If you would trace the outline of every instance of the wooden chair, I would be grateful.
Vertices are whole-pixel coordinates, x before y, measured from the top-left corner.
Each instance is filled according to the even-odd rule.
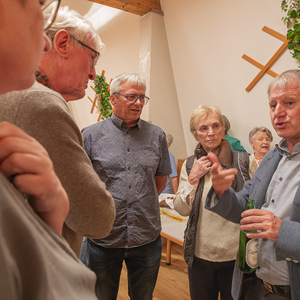
[[[180,175],[182,166],[185,160],[186,159],[178,159],[177,169],[178,179],[178,183],[179,181]]]

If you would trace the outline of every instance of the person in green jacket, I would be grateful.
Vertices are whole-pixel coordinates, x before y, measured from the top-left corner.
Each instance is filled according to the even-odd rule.
[[[243,152],[247,152],[241,144],[239,139],[237,139],[233,137],[229,136],[228,132],[231,126],[229,121],[225,115],[222,115],[223,117],[224,122],[225,126],[225,138],[230,144],[232,150]]]

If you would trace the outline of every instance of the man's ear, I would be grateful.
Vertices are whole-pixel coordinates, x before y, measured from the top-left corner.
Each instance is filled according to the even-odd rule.
[[[115,95],[110,95],[110,101],[113,106],[116,107],[116,99]]]
[[[53,41],[53,47],[59,55],[63,57],[67,57],[69,54],[68,52],[71,40],[70,34],[65,30],[59,30],[55,35]]]

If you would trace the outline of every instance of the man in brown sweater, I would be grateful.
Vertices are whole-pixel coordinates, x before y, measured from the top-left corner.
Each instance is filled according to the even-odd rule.
[[[88,157],[82,147],[83,143],[80,131],[70,113],[66,101],[77,100],[84,96],[88,81],[95,78],[95,65],[100,54],[99,53],[104,46],[92,25],[77,13],[67,7],[62,7],[58,12],[56,20],[47,33],[48,37],[52,40],[53,46],[49,52],[42,55],[37,75],[39,83],[35,83],[32,88],[22,91],[17,91],[5,94],[0,97],[0,121],[8,121],[17,125],[40,142],[48,152],[53,163],[54,169],[69,197],[70,209],[63,227],[63,235],[78,257],[83,236],[94,238],[104,238],[111,230],[115,217],[114,200],[95,172]]]
[[[33,138],[16,126],[8,122],[0,123],[0,267],[0,298],[12,300],[51,300],[55,299],[90,300],[96,300],[94,289],[95,281],[95,275],[80,263],[75,254],[65,240],[60,236],[69,205],[68,198],[54,171],[52,163],[45,149]],[[30,87],[34,81],[34,72],[36,68],[42,51],[50,51],[50,41],[43,36],[43,30],[52,23],[60,1],[54,0],[50,5],[49,9],[52,13],[49,18],[43,19],[41,8],[45,7],[46,1],[28,0],[16,0],[6,1],[0,0],[0,62],[0,94],[16,89],[22,89]],[[28,194],[25,198],[19,191]]]

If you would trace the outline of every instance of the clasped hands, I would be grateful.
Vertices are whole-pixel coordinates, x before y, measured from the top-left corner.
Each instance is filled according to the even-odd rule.
[[[16,126],[8,122],[0,123],[0,171],[8,177],[14,176],[13,184],[20,192],[32,195],[29,199],[30,204],[37,214],[61,235],[63,223],[68,212],[69,204],[68,197],[59,180],[54,171],[52,162],[47,152],[40,143]]]
[[[211,170],[212,163],[211,162],[208,158],[207,156],[202,156],[202,157],[196,160],[193,166],[189,175],[188,180],[191,185],[195,185],[198,184],[199,181],[201,177],[202,177]]]
[[[250,209],[243,212],[241,216],[242,218],[240,223],[241,225],[241,230],[255,230],[259,232],[253,233],[247,233],[247,237],[251,238],[260,239],[265,238],[274,242],[276,242],[281,222],[281,220],[271,212],[266,210],[256,209]],[[217,156],[210,152],[206,157],[212,162],[211,172],[212,184],[215,192],[218,198],[220,199],[224,192],[231,187],[233,181],[236,174],[237,174],[237,170],[233,168],[224,170],[218,161]]]

